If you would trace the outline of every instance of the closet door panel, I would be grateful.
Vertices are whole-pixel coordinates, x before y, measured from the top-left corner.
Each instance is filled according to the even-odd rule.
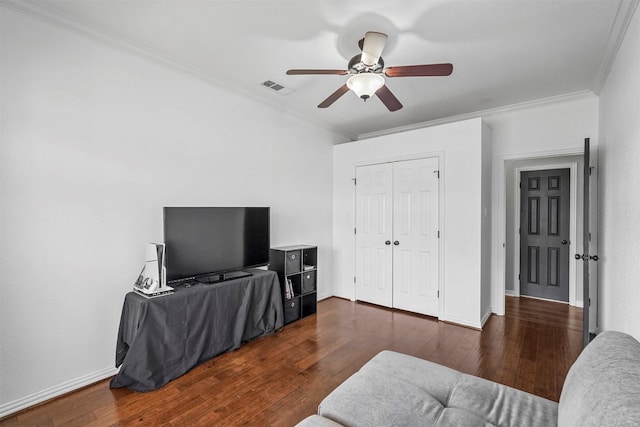
[[[438,158],[405,161],[360,167],[356,169],[356,299],[376,304],[438,317],[439,247],[438,241],[439,205]]]
[[[428,315],[438,316],[438,214],[439,189],[438,180],[438,159],[432,158],[406,161],[394,163],[394,181],[393,262],[393,307]]]
[[[391,163],[376,165],[356,167],[356,299],[392,308],[392,233],[393,195],[392,178],[393,168]]]

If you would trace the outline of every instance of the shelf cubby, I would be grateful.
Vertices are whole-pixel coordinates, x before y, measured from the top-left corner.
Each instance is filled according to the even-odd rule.
[[[270,250],[270,260],[269,269],[277,272],[281,287],[284,311],[284,317],[285,324],[293,322],[302,318],[316,313],[317,309],[317,247],[308,245],[294,245],[272,248]],[[290,279],[293,290],[293,296],[288,296],[286,291],[287,283]]]

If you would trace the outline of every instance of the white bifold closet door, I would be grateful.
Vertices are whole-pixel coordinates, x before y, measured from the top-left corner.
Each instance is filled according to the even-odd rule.
[[[376,304],[438,317],[438,268],[439,264],[438,225],[439,205],[438,158],[428,158],[356,167],[356,299]]]

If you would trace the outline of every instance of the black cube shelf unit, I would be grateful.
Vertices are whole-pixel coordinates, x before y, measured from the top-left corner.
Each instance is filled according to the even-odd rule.
[[[317,309],[317,247],[308,245],[294,245],[272,248],[270,250],[270,262],[269,269],[278,273],[282,294],[284,310],[284,324],[290,323],[315,313]],[[287,280],[290,280],[293,290],[293,296],[288,299],[286,294]]]

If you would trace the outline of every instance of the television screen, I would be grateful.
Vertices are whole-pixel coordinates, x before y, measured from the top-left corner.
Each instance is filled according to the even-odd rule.
[[[266,207],[164,207],[164,239],[166,247],[166,255],[167,281],[176,281],[203,275],[230,272],[252,267],[267,265],[269,261],[270,235],[270,209]]]

